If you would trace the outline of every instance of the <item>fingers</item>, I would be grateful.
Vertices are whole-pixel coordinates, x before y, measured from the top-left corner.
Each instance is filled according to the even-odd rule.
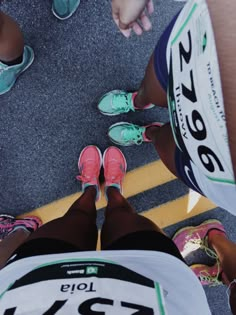
[[[142,35],[143,31],[143,30],[147,31],[151,30],[152,26],[152,25],[149,19],[145,13],[145,10],[140,17],[140,19],[139,23],[137,22],[132,23],[132,25],[130,25],[130,28],[129,37],[131,33],[131,27],[135,34],[139,36]]]
[[[140,25],[136,22],[134,22],[132,28],[136,35],[140,35],[138,36],[142,35],[143,31],[143,30]]]
[[[120,32],[127,38],[129,38],[131,34],[132,29],[131,31],[131,29],[124,30],[120,29]]]
[[[127,0],[123,2],[123,6],[121,6],[119,1],[113,0],[112,3],[112,15],[115,22],[121,32],[125,37],[130,37],[132,29],[136,35],[141,35],[143,31],[148,31],[151,29],[152,25],[149,18],[147,14],[152,14],[154,10],[153,0],[140,0],[140,2],[135,2],[138,0]]]
[[[119,29],[122,34],[127,38],[130,37],[131,33],[131,29],[126,29],[126,25],[125,25],[120,21],[119,17],[119,13],[114,10],[112,12],[113,19],[115,23]]]
[[[150,16],[154,11],[154,7],[153,0],[149,0],[146,6],[147,11]]]
[[[130,25],[121,21],[120,19],[119,21],[119,28],[123,30],[129,29],[130,27]]]
[[[152,26],[152,25],[149,18],[148,17],[145,13],[144,11],[140,18],[141,23],[144,30],[147,31],[151,30]]]

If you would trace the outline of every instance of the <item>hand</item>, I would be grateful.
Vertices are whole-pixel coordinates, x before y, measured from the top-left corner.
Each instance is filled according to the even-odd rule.
[[[115,22],[121,32],[125,37],[129,37],[131,33],[132,29],[137,35],[141,35],[143,32],[143,30],[148,31],[150,30],[152,26],[147,13],[150,15],[154,12],[153,0],[112,0],[112,15]]]

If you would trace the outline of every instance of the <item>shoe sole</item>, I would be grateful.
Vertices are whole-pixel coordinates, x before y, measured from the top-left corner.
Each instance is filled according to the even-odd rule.
[[[105,169],[104,166],[105,157],[107,152],[110,148],[115,148],[116,150],[118,149],[124,159],[125,163],[125,174],[127,170],[127,162],[125,157],[122,151],[116,147],[112,146],[109,147],[104,151],[102,159],[102,164],[104,169]],[[123,192],[123,188],[121,185],[121,195]]]
[[[54,10],[52,5],[52,7],[51,12],[52,10],[53,15],[60,20],[64,21],[65,20],[69,19],[76,11],[78,8],[80,4],[80,0],[78,4],[76,7],[69,15],[69,16],[63,18],[57,15],[57,14]]]
[[[173,242],[175,238],[184,231],[189,228],[194,228],[194,226],[187,226],[189,227],[185,227],[180,229],[176,232],[172,238]],[[220,223],[222,226],[222,223],[218,220],[214,219],[210,219],[205,221],[201,224],[200,223],[200,226],[204,224],[213,223]],[[197,226],[195,227],[199,227],[199,225]]]
[[[102,111],[99,107],[99,103],[97,107],[98,109],[98,111],[102,114],[106,116],[116,116],[120,115],[127,114],[130,112],[118,113],[109,113]],[[155,105],[151,106],[153,107],[148,107],[141,109],[135,109],[135,112],[139,112],[138,111],[142,112],[142,111],[151,109],[155,107]]]
[[[11,219],[15,219],[15,217],[7,214],[2,214],[1,213],[0,218],[3,217],[10,218]]]
[[[32,53],[32,57],[30,61],[27,65],[16,77],[14,81],[9,87],[6,91],[2,92],[0,92],[0,95],[3,95],[10,91],[14,86],[19,76],[23,74],[32,64],[34,61],[35,57],[33,49],[26,45],[26,47],[29,47]]]
[[[126,114],[128,114],[128,112],[120,113],[109,113],[101,111],[101,108],[100,110],[98,106],[97,106],[100,113],[106,116],[116,116]],[[135,109],[135,112],[141,111],[139,112],[146,110],[152,109],[152,108],[156,106],[153,106],[153,107],[141,109]]]

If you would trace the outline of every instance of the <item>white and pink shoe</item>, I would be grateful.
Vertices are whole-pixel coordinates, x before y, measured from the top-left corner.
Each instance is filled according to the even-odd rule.
[[[28,231],[31,233],[37,229],[42,225],[42,222],[38,217],[34,216],[29,216],[22,219],[16,219],[12,216],[3,214],[4,215],[0,215],[0,240],[2,240],[9,235],[19,229],[23,229]]]

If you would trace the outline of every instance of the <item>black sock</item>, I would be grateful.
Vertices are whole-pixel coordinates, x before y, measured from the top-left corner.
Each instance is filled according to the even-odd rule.
[[[0,61],[4,64],[10,66],[16,65],[22,63],[23,59],[23,55],[21,55],[21,56],[11,61],[6,61],[8,62],[1,60]]]

